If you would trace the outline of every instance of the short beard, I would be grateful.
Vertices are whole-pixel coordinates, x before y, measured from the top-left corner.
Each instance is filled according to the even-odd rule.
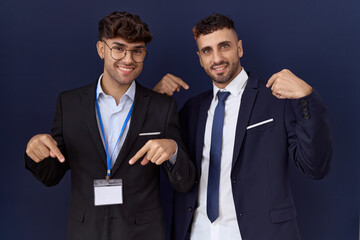
[[[235,76],[237,73],[239,69],[240,65],[238,62],[235,62],[231,65],[229,73],[225,75],[226,74],[218,75],[214,75],[209,71],[211,70],[205,70],[205,71],[210,78],[215,82],[221,84],[226,83],[230,81],[235,78]],[[209,68],[211,69],[218,65],[221,65],[226,64],[226,66],[229,66],[231,64],[228,62],[223,61],[218,64],[214,64]]]

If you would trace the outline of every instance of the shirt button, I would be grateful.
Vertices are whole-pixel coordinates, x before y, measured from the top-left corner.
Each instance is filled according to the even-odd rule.
[[[233,180],[233,184],[236,184],[236,180]]]

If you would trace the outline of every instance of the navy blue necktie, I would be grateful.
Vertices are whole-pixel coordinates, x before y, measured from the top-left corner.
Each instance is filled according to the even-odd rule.
[[[224,117],[225,107],[225,102],[230,93],[231,92],[220,92],[220,90],[217,94],[218,98],[218,103],[215,110],[214,115],[212,129],[211,142],[210,155],[209,174],[208,178],[207,201],[207,214],[210,221],[213,222],[216,220],[219,214],[219,185],[220,177],[221,155],[222,144],[223,128]]]

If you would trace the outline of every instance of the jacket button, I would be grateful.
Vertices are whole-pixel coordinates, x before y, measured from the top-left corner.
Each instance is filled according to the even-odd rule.
[[[301,101],[302,105],[302,106],[306,106],[307,104],[307,100],[303,100]]]
[[[236,184],[236,180],[233,180],[232,183],[235,184]]]
[[[304,115],[308,115],[309,113],[308,109],[304,109],[303,112]]]
[[[308,120],[310,117],[309,115],[304,115],[304,119]]]
[[[190,213],[193,211],[192,207],[189,207],[188,210],[189,214]]]
[[[182,175],[179,171],[176,171],[175,175],[176,175],[177,180],[180,180],[178,181],[182,180],[183,176]]]

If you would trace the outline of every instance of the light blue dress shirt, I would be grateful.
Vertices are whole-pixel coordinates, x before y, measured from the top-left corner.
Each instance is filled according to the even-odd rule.
[[[117,145],[116,144],[117,141],[126,118],[134,102],[136,89],[136,85],[134,80],[120,100],[119,105],[117,105],[115,100],[112,96],[105,94],[101,86],[101,84],[103,73],[99,78],[96,91],[96,96],[99,106],[101,116],[103,124],[105,136],[103,136],[100,130],[104,148],[105,146],[104,141],[106,139],[110,156],[111,163],[111,167],[113,166],[125,140],[128,132],[131,120],[131,116]],[[175,164],[177,155],[178,148],[177,146],[175,154],[168,160],[173,165]],[[100,128],[99,117],[96,114],[98,126],[99,130]],[[172,166],[166,165],[170,168]]]
[[[113,166],[124,142],[131,122],[131,116],[117,145],[115,146],[126,118],[134,101],[135,96],[136,86],[135,81],[133,82],[125,93],[120,100],[119,105],[117,105],[115,99],[111,96],[105,94],[101,86],[102,74],[99,79],[96,92],[96,96],[99,106],[104,129],[105,136],[104,137],[100,131],[104,147],[105,146],[104,141],[106,140],[111,161],[111,167]],[[100,129],[99,119],[97,115],[98,128]]]

